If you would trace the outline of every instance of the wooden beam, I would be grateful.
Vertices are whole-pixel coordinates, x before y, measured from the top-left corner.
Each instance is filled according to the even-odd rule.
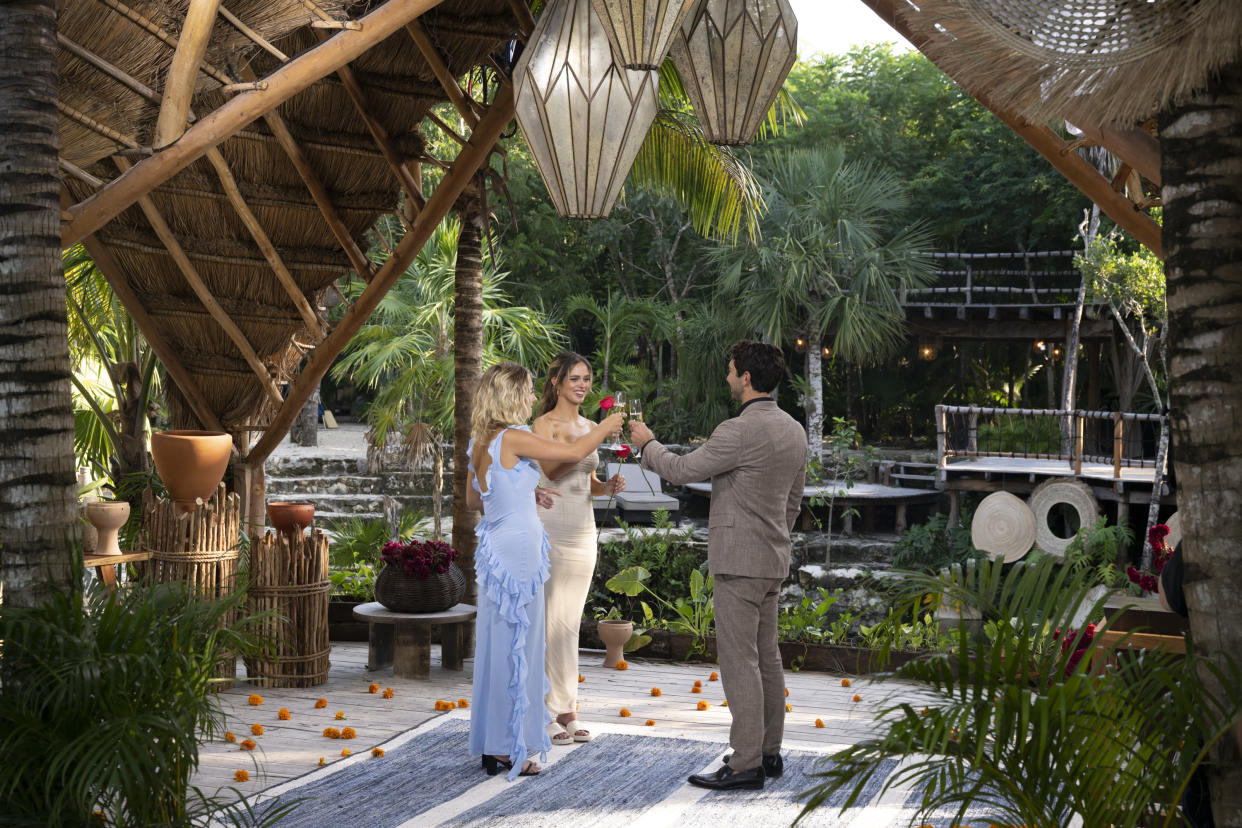
[[[1014,113],[991,102],[985,92],[968,92],[1035,149],[1078,189],[1100,207],[1103,212],[1162,260],[1163,255],[1160,226],[1148,216],[1137,211],[1129,199],[1111,189],[1110,182],[1076,153],[1061,154],[1067,142],[1046,126],[1032,124]],[[862,0],[867,6],[937,65],[937,56],[945,47],[915,33],[896,12],[897,4],[906,0]]]
[[[202,156],[210,149],[320,79],[359,56],[403,27],[405,23],[439,4],[440,0],[389,0],[361,19],[365,25],[361,31],[344,31],[279,68],[267,77],[269,88],[241,94],[202,118],[173,145],[138,164],[87,200],[69,209],[76,218],[63,229],[62,246],[68,246],[94,232],[150,191]]]
[[[200,301],[238,349],[242,356],[260,380],[261,385],[278,407],[283,401],[280,393],[267,370],[242,332],[222,308],[211,293],[151,199],[147,196],[142,196],[138,203],[151,226]],[[122,174],[129,168],[129,163],[122,158],[113,158]]]
[[[57,33],[58,45],[70,53],[102,72],[143,97],[150,102],[158,105],[161,101],[160,96],[150,88],[116,66],[67,38],[63,34]]]
[[[528,39],[535,25],[535,20],[530,8],[526,0],[509,0],[509,4],[514,13],[518,23],[519,28],[524,37]]]
[[[269,53],[282,63],[288,62],[289,57],[248,26],[222,5],[219,8],[219,14],[244,36]]]
[[[514,115],[512,88],[502,88],[486,114],[472,134],[468,145],[458,155],[450,171],[442,180],[391,257],[379,271],[323,342],[314,351],[292,385],[284,402],[260,439],[250,452],[249,463],[262,463],[280,441],[335,359],[412,261],[487,159],[494,145]]]
[[[1082,130],[1085,136],[1108,151],[1157,186],[1162,185],[1161,164],[1161,156],[1158,139],[1141,128],[1120,129],[1105,127],[1082,126],[1075,124]]]
[[[161,335],[155,322],[125,278],[122,270],[105,245],[91,234],[80,241],[114,292],[124,305],[141,333],[161,361],[167,374],[180,389],[191,409],[205,429],[220,431],[226,430],[214,413],[198,385],[186,369],[175,352]],[[62,184],[61,197],[62,204],[70,204],[73,200]]]
[[[214,168],[230,202],[289,296],[316,342],[323,340],[323,332],[318,319],[302,291],[285,265],[257,218],[247,205],[226,161],[218,150],[214,148],[207,153],[207,158]]]
[[[97,0],[102,4],[116,11],[136,25],[156,38],[173,50],[178,49],[178,39],[136,10],[117,0]],[[220,69],[205,61],[200,61],[198,69],[222,84],[229,83],[229,76]]]
[[[190,0],[181,31],[179,40],[166,76],[161,107],[157,121],[153,146],[160,149],[174,142],[184,133],[198,72],[205,56],[221,0]]]
[[[57,107],[59,112],[74,121],[104,137],[124,147],[139,148],[138,142],[131,137],[123,134],[58,100]]]
[[[415,180],[390,138],[386,129],[371,113],[364,90],[350,67],[346,65],[337,70],[337,74],[361,118],[394,174],[397,177],[411,202],[421,211],[425,203],[420,186]]]
[[[420,23],[416,20],[411,20],[405,27],[410,36],[443,87],[450,101],[470,127],[475,128],[478,118],[470,104],[476,103],[465,94],[456,81],[441,55]]]

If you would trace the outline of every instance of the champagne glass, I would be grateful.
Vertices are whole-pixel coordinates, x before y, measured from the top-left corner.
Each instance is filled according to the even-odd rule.
[[[627,430],[632,422],[636,421],[641,422],[643,418],[643,401],[639,398],[635,398],[628,401],[628,411]],[[633,442],[632,430],[630,436],[631,442]],[[635,454],[637,454],[637,446],[634,446]]]
[[[626,411],[627,398],[624,392],[618,391],[611,395],[614,401],[614,407],[604,412],[605,417],[617,411]],[[609,438],[609,442],[602,444],[600,448],[614,452],[620,449],[619,435],[614,435]]]

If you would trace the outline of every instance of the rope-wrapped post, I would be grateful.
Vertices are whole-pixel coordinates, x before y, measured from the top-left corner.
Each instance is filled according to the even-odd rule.
[[[247,596],[247,607],[253,613],[271,611],[274,615],[261,623],[260,631],[270,643],[270,649],[246,661],[248,677],[259,687],[312,687],[326,682],[329,670],[328,600],[330,585],[328,578],[328,538],[322,531],[316,529],[307,533],[268,532],[260,537],[252,537],[250,549],[250,585]]]
[[[222,482],[206,503],[200,499],[191,513],[179,512],[173,500],[156,496],[149,486],[144,492],[142,502],[142,527],[139,538],[139,550],[151,552],[150,563],[136,565],[151,583],[184,582],[198,595],[213,599],[233,594],[237,587],[238,547],[241,521],[241,500],[238,494],[228,492]],[[234,679],[236,675],[235,655],[222,660],[215,673],[218,678]],[[227,682],[218,689],[228,688]]]

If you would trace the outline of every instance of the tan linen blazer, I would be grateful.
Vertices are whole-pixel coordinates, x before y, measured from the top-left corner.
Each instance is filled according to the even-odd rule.
[[[789,575],[791,545],[790,532],[799,513],[804,489],[807,458],[807,440],[804,428],[773,401],[760,399],[745,406],[738,416],[721,422],[704,445],[684,456],[678,456],[654,439],[643,447],[641,464],[675,485],[711,479],[712,489],[709,522],[709,573],[783,579]]]

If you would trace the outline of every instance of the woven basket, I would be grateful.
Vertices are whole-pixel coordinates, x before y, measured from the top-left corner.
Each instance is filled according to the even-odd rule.
[[[375,588],[376,600],[391,611],[407,613],[432,613],[447,610],[458,603],[466,590],[466,578],[456,564],[451,564],[446,573],[433,573],[426,578],[421,579],[406,575],[401,569],[387,563],[377,577]]]

